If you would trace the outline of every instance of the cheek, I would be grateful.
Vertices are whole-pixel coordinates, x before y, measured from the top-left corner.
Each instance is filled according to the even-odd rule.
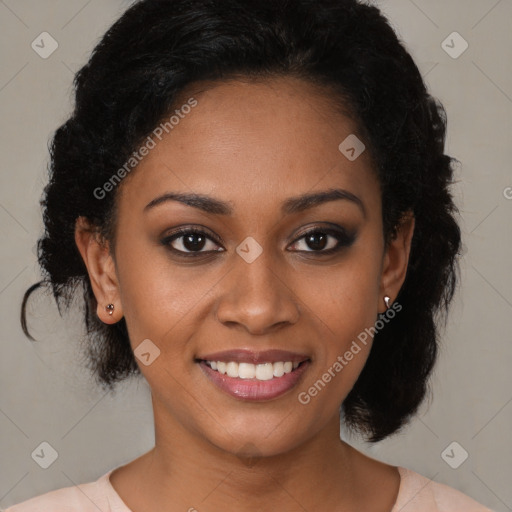
[[[155,246],[143,247],[135,247],[130,251],[123,251],[123,241],[119,245],[118,272],[122,305],[131,343],[134,348],[143,340],[150,339],[158,346],[163,355],[167,352],[180,353],[186,361],[192,358],[191,348],[186,342],[199,328],[202,320],[199,316],[205,311],[219,279],[219,274],[215,271],[207,271],[199,266],[181,266],[171,263],[164,250]],[[170,357],[169,362],[177,361],[176,357]]]
[[[169,265],[165,266],[164,258],[155,257],[160,253],[160,248],[146,248],[141,244],[134,243],[129,250],[126,241],[120,240],[117,247],[118,261],[117,268],[123,312],[128,328],[132,345],[136,345],[144,339],[160,340],[185,313],[189,302],[187,291],[179,282],[179,275],[176,270],[174,276]]]
[[[314,313],[325,319],[328,325],[333,333],[341,333],[347,336],[356,336],[367,327],[374,324],[377,318],[380,287],[381,249],[376,241],[369,239],[374,243],[367,243],[362,240],[338,265],[326,269],[316,276],[312,275],[308,287],[317,291],[309,297]],[[319,282],[318,278],[323,275]]]
[[[302,293],[312,289],[317,291],[313,294],[309,293],[307,304],[316,322],[318,338],[316,367],[313,378],[306,383],[306,392],[319,393],[323,386],[321,380],[330,391],[326,393],[322,392],[323,405],[328,409],[327,402],[332,402],[332,407],[338,406],[353,386],[365,364],[372,344],[372,332],[370,328],[374,326],[378,316],[378,307],[380,280],[381,249],[378,244],[378,238],[369,238],[367,243],[361,243],[339,264],[326,270],[322,278],[319,272],[302,282]]]

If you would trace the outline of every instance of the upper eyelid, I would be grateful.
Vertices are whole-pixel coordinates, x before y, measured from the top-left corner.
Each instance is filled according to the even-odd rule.
[[[211,237],[215,241],[223,239],[218,235],[213,234],[208,228],[202,226],[196,227],[189,227],[185,226],[185,227],[179,226],[181,227],[176,228],[175,231],[163,237],[165,239],[171,238],[175,236],[179,238],[180,235],[183,236],[190,233],[203,234]],[[295,236],[295,240],[296,240],[305,236],[312,232],[315,232],[325,230],[325,232],[331,232],[336,231],[342,234],[350,235],[349,234],[346,229],[340,226],[327,227],[323,226],[313,226],[305,229]]]
[[[184,226],[180,226],[172,230],[167,230],[171,232],[163,236],[163,240],[164,239],[172,238],[174,236],[179,237],[180,235],[184,236],[189,233],[194,233],[203,234],[214,239],[223,240],[220,236],[213,233],[214,232],[205,227],[200,225],[196,225],[190,226],[186,225]]]
[[[295,241],[296,240],[305,236],[312,232],[326,232],[327,234],[331,234],[335,232],[342,235],[350,236],[350,232],[342,226],[337,226],[333,224],[332,225],[322,226],[314,226],[306,228],[304,231],[300,231],[295,237]]]

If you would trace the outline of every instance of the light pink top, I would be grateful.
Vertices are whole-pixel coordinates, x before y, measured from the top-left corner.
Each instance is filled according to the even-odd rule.
[[[99,512],[132,512],[122,500],[110,483],[109,476],[117,467],[103,475],[97,481],[59,489],[40,495],[8,508],[3,512]],[[398,467],[401,479],[397,500],[391,512],[493,512],[469,497],[453,488],[430,480],[413,471],[402,467]]]

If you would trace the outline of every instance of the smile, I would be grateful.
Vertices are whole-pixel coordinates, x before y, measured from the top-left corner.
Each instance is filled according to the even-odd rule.
[[[242,350],[236,350],[206,355],[202,358],[196,360],[203,373],[217,389],[235,398],[248,401],[265,401],[278,398],[295,388],[305,372],[312,362],[307,355],[293,353],[286,351],[273,350],[261,352],[254,352]]]
[[[211,369],[224,375],[225,374],[232,378],[249,379],[255,379],[261,381],[266,381],[281,377],[285,374],[287,374],[298,368],[300,363],[288,361],[284,362],[279,361],[274,363],[270,362],[260,364],[244,363],[240,363],[233,361],[228,362],[220,361],[206,361],[206,363]]]

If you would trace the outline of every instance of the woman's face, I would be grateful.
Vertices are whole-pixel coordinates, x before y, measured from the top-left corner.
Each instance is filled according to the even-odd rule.
[[[152,390],[157,436],[167,428],[183,430],[224,450],[235,453],[270,455],[289,451],[338,421],[339,407],[359,376],[370,350],[371,337],[355,351],[353,343],[385,310],[383,295],[396,297],[406,271],[408,242],[400,239],[385,251],[382,222],[380,190],[367,151],[353,160],[350,148],[343,154],[338,146],[357,129],[350,119],[329,109],[327,95],[296,79],[278,79],[264,83],[224,82],[192,95],[197,101],[162,138],[141,161],[136,170],[121,184],[115,246],[115,296],[106,297],[96,286],[95,290],[102,310],[106,301],[116,303],[115,316],[101,316],[106,322],[125,316],[133,349],[142,359],[136,359]],[[202,196],[188,204],[172,198],[171,194]],[[327,200],[303,198],[337,190],[338,195]],[[200,234],[175,233],[179,229],[195,229]],[[323,375],[323,384],[309,391]]]

